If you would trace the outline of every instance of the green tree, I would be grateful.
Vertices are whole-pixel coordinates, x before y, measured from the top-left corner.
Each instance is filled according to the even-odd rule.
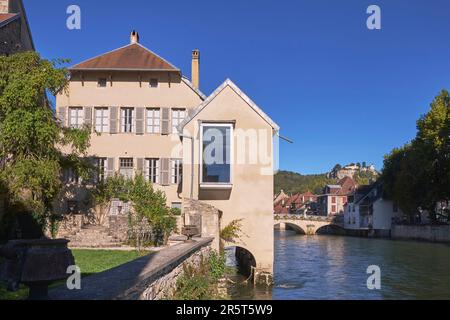
[[[386,196],[397,202],[402,210],[411,216],[416,214],[419,208],[426,209],[430,212],[431,218],[435,218],[435,207],[437,202],[450,199],[450,100],[448,92],[444,90],[431,103],[430,111],[417,121],[417,134],[415,139],[410,143],[393,151],[385,157],[383,170],[381,178],[383,183]]]
[[[46,93],[55,94],[66,88],[68,76],[66,69],[58,67],[66,61],[61,60],[53,62],[42,59],[37,53],[27,52],[9,56],[0,56],[0,157],[1,161],[0,180],[8,190],[10,201],[24,203],[33,214],[43,229],[54,224],[52,209],[52,204],[62,187],[61,179],[63,167],[71,167],[82,176],[88,176],[88,164],[83,159],[89,146],[89,132],[86,128],[79,130],[61,127],[57,122],[46,97]]]

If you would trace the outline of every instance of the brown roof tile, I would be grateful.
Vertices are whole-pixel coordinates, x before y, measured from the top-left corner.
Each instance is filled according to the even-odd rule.
[[[16,13],[7,13],[5,14],[0,14],[0,23],[2,23],[15,17],[17,17],[20,15]]]
[[[74,70],[125,70],[148,71],[175,71],[179,72],[179,69],[174,66],[148,49],[138,43],[134,43],[129,45],[90,59],[80,63],[69,69]]]

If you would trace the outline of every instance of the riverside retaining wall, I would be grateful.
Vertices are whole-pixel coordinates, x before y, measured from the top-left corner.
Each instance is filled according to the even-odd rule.
[[[392,239],[409,239],[426,241],[437,242],[445,242],[450,243],[450,226],[437,226],[425,225],[421,226],[401,225],[392,225],[391,235]]]

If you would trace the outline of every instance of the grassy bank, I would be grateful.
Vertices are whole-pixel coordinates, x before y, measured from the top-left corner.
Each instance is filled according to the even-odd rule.
[[[84,277],[110,269],[138,258],[143,255],[136,251],[124,251],[102,250],[86,250],[82,249],[78,250],[74,249],[72,252],[74,256],[76,264],[81,269],[82,277]],[[21,286],[17,292],[8,292],[4,284],[0,283],[0,300],[16,300],[26,298],[28,295],[28,290],[25,286]],[[61,283],[53,284],[53,287],[61,285]]]

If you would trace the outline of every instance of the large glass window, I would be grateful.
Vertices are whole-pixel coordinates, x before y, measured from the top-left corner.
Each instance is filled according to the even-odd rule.
[[[95,124],[96,132],[101,133],[105,133],[109,131],[109,121],[108,108],[95,108]]]
[[[216,183],[231,184],[231,166],[232,134],[232,124],[203,124],[202,127],[202,178],[201,183]]]
[[[83,108],[81,107],[78,107],[74,108],[69,108],[69,126],[72,128],[79,129],[83,126],[84,122],[83,113]]]
[[[151,109],[147,109],[147,132],[150,133],[160,133],[160,109],[156,108],[149,108]]]
[[[186,110],[184,109],[172,109],[172,133],[177,134],[178,132],[177,126],[185,119],[186,115]]]
[[[134,109],[132,108],[122,108],[121,111],[121,122],[122,132],[125,133],[129,133],[133,132],[133,125]]]
[[[104,181],[106,174],[106,165],[107,159],[105,158],[97,158],[96,161],[97,177],[97,182],[99,182]]]

